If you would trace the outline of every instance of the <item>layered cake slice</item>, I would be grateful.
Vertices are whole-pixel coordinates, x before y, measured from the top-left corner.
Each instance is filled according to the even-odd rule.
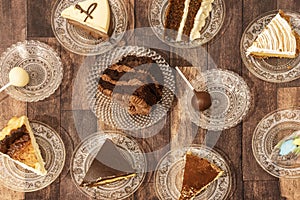
[[[136,176],[135,170],[134,170],[129,162],[128,162],[110,139],[106,139],[103,145],[96,156],[86,174],[80,186],[85,187],[95,187],[103,185],[130,178]]]
[[[44,166],[44,163],[37,143],[34,135],[31,128],[27,116],[22,116],[18,118],[14,116],[8,123],[6,127],[0,132],[0,151],[3,156],[7,157],[23,167],[40,175],[45,175],[47,172]]]
[[[189,151],[188,151],[185,156],[185,165],[184,170],[183,183],[179,200],[188,200],[192,199],[197,195],[203,190],[208,187],[211,183],[220,177],[223,173],[223,171],[218,167],[206,159],[198,156]]]
[[[201,35],[200,32],[204,26],[207,18],[212,9],[212,4],[214,0],[169,0],[168,5],[166,12],[165,23],[166,34],[177,41],[182,41],[183,35],[189,38],[190,41],[200,38]],[[171,29],[173,31],[167,31]]]
[[[142,115],[146,115],[150,113],[152,106],[156,104],[161,100],[162,96],[162,86],[163,80],[161,72],[159,66],[149,57],[139,57],[130,55],[123,58],[115,64],[111,65],[104,71],[100,77],[99,81],[98,86],[99,91],[109,97],[114,101],[118,102],[122,106],[126,108],[130,114],[135,115],[137,114]]]
[[[285,14],[281,9],[279,12],[270,22],[257,37],[251,46],[247,50],[247,55],[253,55],[259,57],[269,57],[290,58],[295,58],[300,49],[300,36],[296,32],[292,30],[290,23],[290,17]]]
[[[61,16],[67,19],[69,23],[82,28],[92,35],[93,37],[106,39],[109,37],[108,34],[110,23],[110,8],[108,0],[87,0],[78,3],[69,7],[62,11]]]

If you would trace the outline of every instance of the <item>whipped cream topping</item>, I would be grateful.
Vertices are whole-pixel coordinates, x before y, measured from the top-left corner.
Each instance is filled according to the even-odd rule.
[[[248,48],[246,54],[248,55],[252,54],[257,55],[271,56],[288,57],[292,58],[295,57],[297,48],[296,39],[291,28],[288,21],[281,17],[280,13],[278,13],[258,36],[251,46]]]
[[[200,32],[203,27],[205,24],[206,19],[209,15],[212,9],[212,3],[215,1],[213,0],[204,0],[201,2],[201,6],[197,13],[192,30],[191,29],[190,40],[192,41],[198,38],[200,38]]]
[[[181,41],[182,35],[184,28],[186,20],[188,15],[189,7],[190,0],[186,0],[184,6],[184,11],[180,25],[180,27],[179,27],[177,36],[176,41]]]
[[[79,2],[78,4],[74,5],[71,6],[62,11],[61,16],[67,19],[73,20],[87,26],[98,30],[102,32],[107,34],[108,30],[109,30],[110,20],[110,9],[109,5],[108,0],[87,0],[85,1]]]

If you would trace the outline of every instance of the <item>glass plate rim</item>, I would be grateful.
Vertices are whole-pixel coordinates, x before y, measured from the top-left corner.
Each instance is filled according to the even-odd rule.
[[[111,59],[108,61],[114,61],[121,58],[125,55],[135,55],[141,52],[146,54],[148,52],[151,58],[153,59],[157,57],[157,60],[163,60],[162,65],[169,69],[163,77],[163,80],[167,80],[171,77],[172,79],[171,84],[167,84],[168,88],[172,93],[172,101],[169,102],[170,105],[163,115],[160,115],[160,118],[155,120],[151,123],[141,126],[137,125],[136,121],[134,121],[133,125],[129,127],[124,125],[124,120],[116,119],[113,114],[109,118],[110,120],[106,123],[115,127],[122,128],[127,131],[142,130],[140,129],[151,127],[157,123],[166,116],[168,112],[171,108],[176,88],[176,80],[170,65],[166,60],[160,53],[153,49],[135,45],[128,45],[130,46],[117,47],[105,53],[105,57],[103,56],[95,61],[95,64],[101,63],[99,62],[104,60]],[[97,108],[100,101],[93,96],[91,92],[87,88],[88,93],[86,94],[89,105],[90,110],[94,113],[97,118],[101,118],[101,115],[99,115],[99,111]],[[95,82],[94,74],[93,70],[99,72],[99,66],[94,66],[89,69],[88,77],[87,78],[88,82],[92,81]],[[102,98],[109,98],[104,94],[97,90],[95,94],[98,98],[101,95],[105,96]],[[118,55],[111,58],[111,53],[115,53]],[[114,103],[111,103],[111,108],[115,108]],[[90,87],[90,83],[85,86]],[[124,53],[125,50],[129,52]],[[107,65],[105,69],[109,67]],[[168,94],[167,90],[165,94]],[[167,76],[169,73],[170,77]],[[113,113],[114,110],[110,111]],[[164,101],[163,99],[160,101]]]
[[[216,148],[212,148],[203,144],[192,144],[192,145],[179,148],[175,148],[170,150],[163,155],[158,161],[158,163],[155,169],[154,176],[154,180],[156,184],[157,174],[157,173],[159,170],[160,165],[165,158],[171,153],[177,151],[187,151],[190,149],[209,151],[209,152],[214,154],[220,157],[224,162],[227,167],[228,167],[229,171],[227,172],[228,174],[229,180],[230,178],[229,188],[227,191],[227,193],[224,199],[230,198],[232,195],[233,194],[236,182],[236,174],[234,170],[233,165],[228,156],[220,149]],[[155,191],[160,200],[161,198],[159,195],[159,191],[158,193],[157,188],[155,185]]]
[[[59,134],[58,134],[56,130],[55,130],[49,125],[43,122],[36,120],[29,120],[29,123],[35,123],[43,126],[50,130],[54,133],[60,142],[63,148],[64,149],[62,149],[64,153],[63,155],[64,159],[60,161],[61,165],[61,166],[57,174],[55,174],[54,178],[47,184],[37,189],[33,189],[27,190],[25,191],[20,189],[20,190],[15,188],[13,189],[10,188],[5,185],[2,186],[6,187],[8,187],[7,188],[17,192],[25,192],[23,193],[39,191],[51,185],[60,175],[65,165],[66,151],[64,143],[62,139]]]
[[[296,80],[300,78],[300,76],[297,77],[297,76],[287,80],[268,79],[264,77],[259,74],[253,69],[252,68],[253,63],[248,62],[248,60],[243,47],[243,41],[245,37],[246,33],[246,32],[254,23],[258,21],[258,20],[270,15],[276,15],[279,11],[281,9],[276,9],[278,10],[273,10],[263,13],[251,20],[244,30],[240,41],[240,54],[243,62],[247,69],[256,77],[264,81],[272,83],[287,83]],[[282,9],[285,13],[289,13],[296,14],[300,16],[300,12],[295,11],[288,9]],[[298,68],[300,69],[300,62]],[[300,54],[298,55],[299,57],[300,55]]]
[[[139,145],[141,144],[133,137],[129,135],[131,134],[126,134],[126,131],[116,130],[99,130],[95,132],[94,132],[81,140],[80,141],[76,146],[73,151],[71,158],[70,165],[70,172],[73,167],[74,163],[73,165],[74,158],[77,152],[85,142],[86,142],[92,138],[97,137],[97,136],[100,137],[106,138],[106,135],[109,134],[113,134],[121,136],[126,137],[131,140],[135,142],[138,146],[140,150],[143,154],[143,156],[145,160],[145,170],[143,174],[143,176],[135,190],[131,191],[131,195],[132,195],[140,188],[144,181],[146,176],[146,171],[148,167],[147,158],[145,157],[145,153],[143,148]],[[78,184],[72,172],[71,174],[71,178],[73,183],[79,191],[87,197],[93,198],[91,196],[86,193],[85,192]],[[125,197],[122,199],[127,198],[129,197]]]
[[[59,69],[58,76],[56,77],[58,81],[57,82],[54,86],[49,94],[44,96],[39,96],[41,97],[31,99],[26,97],[18,97],[20,96],[14,94],[9,90],[6,89],[5,92],[6,91],[8,95],[17,100],[25,102],[37,102],[45,99],[49,97],[53,94],[54,94],[60,85],[63,79],[63,65],[60,57],[58,54],[52,47],[45,43],[37,40],[23,40],[25,41],[20,41],[16,43],[13,44],[4,51],[0,57],[0,67],[4,66],[3,65],[3,61],[8,55],[11,52],[19,46],[25,45],[32,44],[38,47],[42,47],[49,50],[52,55],[53,53],[53,55],[59,64],[58,69]],[[3,85],[7,83],[3,83],[2,78],[1,77],[0,82]]]
[[[95,56],[103,54],[114,48],[116,45],[117,47],[119,42],[120,43],[125,34],[125,32],[122,33],[119,37],[118,41],[113,45],[106,51],[99,53],[83,52],[79,52],[71,48],[66,46],[61,40],[55,30],[54,24],[53,22],[55,18],[54,13],[55,15],[55,9],[56,11],[57,7],[63,0],[56,0],[52,7],[51,12],[51,26],[52,32],[53,32],[55,37],[59,43],[60,44],[66,49],[71,52],[78,55],[87,56]],[[118,0],[121,4],[123,6],[125,13],[124,11],[125,19],[125,24],[126,30],[128,27],[128,11],[125,5],[123,0]],[[82,1],[84,0],[80,0],[78,1]]]
[[[243,85],[246,89],[245,91],[247,94],[246,104],[245,107],[244,112],[240,116],[238,120],[236,120],[229,125],[223,125],[222,127],[209,125],[209,123],[202,124],[202,120],[198,123],[193,122],[193,123],[198,124],[201,128],[213,131],[219,131],[226,130],[230,128],[234,127],[240,123],[249,113],[249,112],[251,105],[252,98],[251,96],[251,92],[250,88],[245,80],[242,76],[235,72],[227,69],[216,68],[218,69],[210,69],[205,71],[202,76],[204,77],[211,73],[216,72],[221,72],[225,73],[230,74],[237,78],[241,81]]]
[[[264,121],[265,120],[276,113],[286,111],[292,110],[290,111],[298,110],[300,113],[300,106],[288,106],[290,107],[276,109],[270,112],[261,119],[258,123],[253,132],[252,140],[251,143],[252,153],[256,161],[263,170],[272,176],[278,178],[296,179],[300,177],[300,173],[299,171],[299,175],[295,177],[285,176],[283,176],[277,175],[273,173],[266,169],[266,168],[260,161],[258,156],[255,152],[254,150],[255,148],[255,143],[254,139],[258,132],[259,128]],[[300,166],[299,169],[300,171]]]

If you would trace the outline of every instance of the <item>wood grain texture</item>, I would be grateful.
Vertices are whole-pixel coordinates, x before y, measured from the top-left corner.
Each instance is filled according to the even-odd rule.
[[[26,5],[26,1],[12,0],[1,0],[0,3],[0,53],[2,54],[6,49],[6,48],[19,41],[23,41],[26,37],[26,26],[27,20],[26,16],[27,12]],[[27,114],[27,108],[26,103],[15,100],[7,95],[4,91],[0,95],[0,125],[1,129],[5,126],[9,119],[14,116],[19,116]],[[24,193],[20,192],[15,192],[0,185],[0,199],[6,200],[15,199],[21,200],[25,198]]]
[[[276,180],[264,171],[258,164],[255,160],[252,151],[252,147],[251,147],[253,131],[260,120],[267,114],[272,111],[276,109],[276,93],[277,85],[272,83],[268,83],[261,80],[257,78],[249,72],[245,65],[242,65],[242,73],[243,77],[247,77],[246,81],[251,80],[250,84],[254,95],[251,95],[254,97],[253,102],[255,105],[251,107],[254,108],[248,118],[243,121],[243,139],[242,143],[243,159],[243,179],[246,180]],[[277,2],[272,0],[261,1],[257,0],[244,0],[243,7],[243,31],[249,23],[254,19],[259,16],[268,11],[275,10],[277,7]],[[247,193],[250,191],[244,191]]]
[[[53,34],[51,26],[51,16],[52,6],[55,4],[53,3],[57,0],[28,0],[27,3],[28,13],[30,13],[27,17],[27,35],[30,37],[53,37],[54,34]]]
[[[247,200],[282,200],[284,199],[280,198],[280,190],[278,189],[274,189],[279,187],[279,185],[278,181],[245,181],[244,186],[245,191],[249,191],[244,193],[244,199]]]
[[[300,87],[291,87],[287,88],[279,88],[277,93],[278,97],[277,100],[279,110],[280,109],[291,107],[300,107]],[[300,199],[300,192],[299,194],[300,188],[300,179],[287,179],[281,178],[280,181],[281,196],[285,197],[288,200],[296,200]]]
[[[185,50],[170,48],[159,40],[149,27],[145,32],[141,31],[143,37],[136,37],[129,32],[120,45],[135,45],[151,47],[161,54],[172,67],[194,65],[202,71],[215,68],[229,69],[243,76],[251,90],[252,99],[250,112],[241,124],[221,133],[203,130],[191,122],[182,105],[182,96],[187,88],[181,78],[174,72],[176,79],[176,98],[172,108],[166,117],[153,127],[132,133],[147,154],[147,159],[150,171],[147,175],[145,181],[135,194],[128,198],[134,200],[144,199],[157,200],[158,198],[155,192],[154,170],[161,157],[169,150],[192,144],[204,144],[214,147],[228,159],[234,173],[236,183],[229,198],[235,200],[266,200],[281,199],[282,196],[292,200],[299,199],[300,180],[279,180],[270,176],[257,164],[252,154],[251,142],[254,129],[259,121],[267,114],[275,109],[295,105],[300,106],[300,80],[282,84],[267,83],[258,79],[248,71],[242,63],[239,50],[239,42],[244,29],[254,18],[266,12],[280,8],[299,12],[300,6],[300,0],[242,0],[225,0],[226,6],[226,19],[218,35],[209,43],[198,48]],[[0,0],[0,54],[12,44],[27,39],[34,39],[47,43],[59,53],[64,67],[64,79],[59,89],[47,99],[34,103],[25,103],[14,100],[4,92],[0,94],[0,124],[1,128],[13,116],[28,115],[30,119],[38,120],[50,125],[62,136],[68,152],[68,158],[72,154],[75,147],[87,136],[99,130],[113,129],[97,120],[80,92],[84,91],[84,78],[93,60],[89,60],[84,56],[80,56],[72,53],[63,48],[55,39],[51,27],[51,8],[56,0],[29,0],[25,1],[13,0]],[[73,199],[89,199],[77,189],[71,178],[69,169],[70,157],[61,175],[55,182],[45,189],[28,194],[14,192],[0,185],[0,199],[8,200],[13,199],[52,199],[68,200]],[[149,0],[125,0],[129,18],[128,29],[148,27]],[[193,80],[193,73],[189,66],[184,71],[189,80]],[[74,98],[73,93],[79,92],[78,98]],[[281,184],[281,195],[279,188]]]

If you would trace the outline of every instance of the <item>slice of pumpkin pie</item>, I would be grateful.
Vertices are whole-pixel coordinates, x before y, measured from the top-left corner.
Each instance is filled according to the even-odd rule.
[[[45,175],[47,172],[44,166],[44,162],[40,152],[39,146],[36,142],[36,140],[31,128],[27,116],[22,116],[20,117],[14,117],[10,119],[6,126],[0,133],[0,154],[10,159],[18,164],[24,168],[34,172],[39,175]]]

